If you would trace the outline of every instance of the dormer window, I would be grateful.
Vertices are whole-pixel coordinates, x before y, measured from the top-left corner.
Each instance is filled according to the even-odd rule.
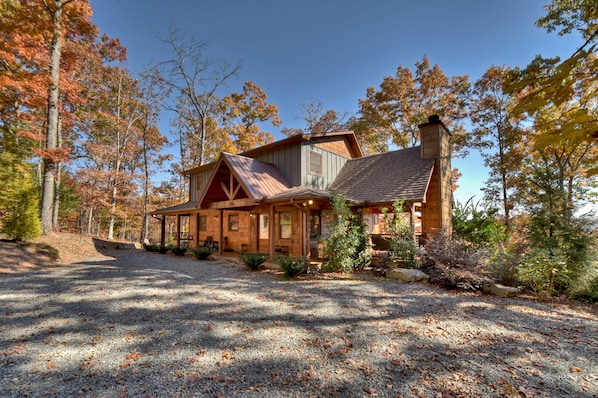
[[[309,172],[312,174],[318,175],[322,175],[322,154],[314,151],[310,149],[309,156]]]

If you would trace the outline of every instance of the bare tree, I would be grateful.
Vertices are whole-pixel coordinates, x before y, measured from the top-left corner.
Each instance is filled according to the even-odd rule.
[[[197,140],[199,165],[206,164],[206,144],[209,140],[209,135],[216,133],[210,130],[209,119],[214,118],[218,110],[218,91],[225,86],[228,79],[237,75],[241,64],[232,65],[223,60],[214,63],[204,52],[206,44],[193,38],[186,40],[172,26],[169,38],[164,41],[170,45],[173,51],[172,59],[159,63],[154,70],[154,77],[162,86],[166,90],[168,95],[176,97],[178,100],[173,101],[174,106],[166,105],[167,109],[175,112],[180,120],[188,126],[196,126],[188,132]]]
[[[313,134],[341,131],[345,131],[349,129],[348,112],[339,113],[332,109],[324,111],[324,104],[318,100],[303,100],[299,102],[300,113],[302,114],[298,117],[304,121],[306,127],[302,129],[296,128],[284,128],[281,132],[289,136],[305,132]]]

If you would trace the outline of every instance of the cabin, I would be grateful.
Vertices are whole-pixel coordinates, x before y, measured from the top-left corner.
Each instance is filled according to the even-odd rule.
[[[296,135],[238,154],[222,153],[217,161],[187,171],[190,189],[188,202],[154,211],[152,215],[162,221],[161,244],[165,243],[165,222],[167,217],[176,217],[176,233],[170,240],[177,245],[210,246],[219,254],[226,252],[266,252],[274,259],[278,254],[318,257],[318,241],[327,235],[325,219],[326,210],[330,209],[331,191],[343,195],[354,208],[361,209],[365,224],[374,241],[385,234],[382,208],[390,208],[397,199],[404,202],[404,216],[408,217],[414,229],[414,238],[423,243],[429,237],[444,231],[450,233],[452,229],[451,150],[451,134],[437,115],[420,125],[420,146],[365,157],[353,132],[341,132]]]

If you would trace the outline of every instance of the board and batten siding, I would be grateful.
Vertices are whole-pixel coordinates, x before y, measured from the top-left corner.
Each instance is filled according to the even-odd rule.
[[[304,167],[302,168],[301,185],[307,187],[323,190],[327,190],[338,174],[348,159],[345,157],[328,151],[317,146],[307,144],[303,144],[301,148],[301,153]],[[321,175],[310,173],[310,153],[311,151],[321,154],[322,158],[322,171]]]
[[[209,168],[190,175],[190,201],[196,201],[200,199],[209,182],[213,168]]]
[[[302,179],[302,170],[305,166],[302,163],[302,156],[300,144],[296,144],[280,148],[264,153],[255,156],[256,161],[257,160],[275,165],[291,185],[292,186],[297,186],[301,185]]]

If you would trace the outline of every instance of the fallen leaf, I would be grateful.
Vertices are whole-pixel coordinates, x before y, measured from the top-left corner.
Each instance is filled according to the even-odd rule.
[[[572,372],[583,373],[583,370],[580,368],[576,366],[571,366],[570,371]]]

